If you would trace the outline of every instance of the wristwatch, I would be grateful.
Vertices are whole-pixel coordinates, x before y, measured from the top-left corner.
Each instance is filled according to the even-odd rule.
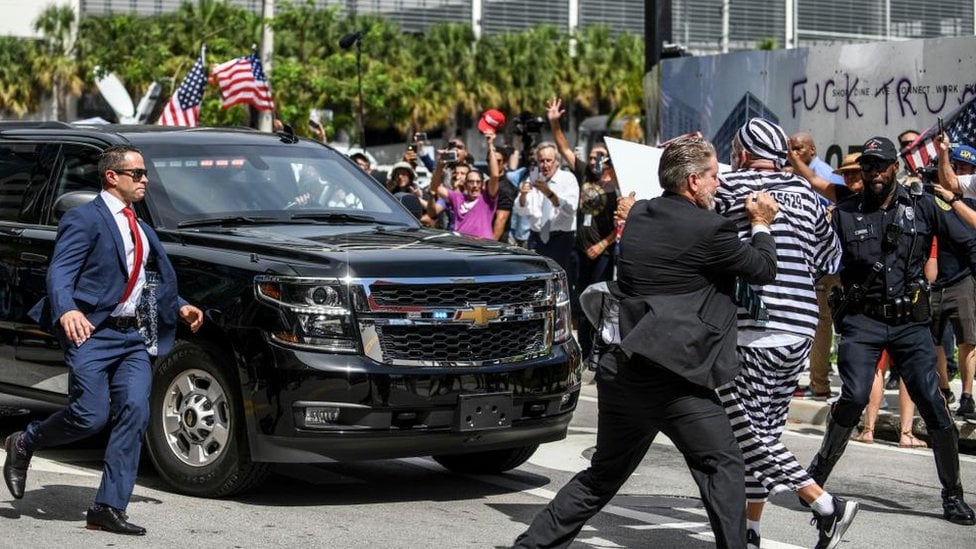
[[[951,205],[958,201],[962,198],[962,195],[958,194],[954,194],[952,198],[947,201],[947,204]]]

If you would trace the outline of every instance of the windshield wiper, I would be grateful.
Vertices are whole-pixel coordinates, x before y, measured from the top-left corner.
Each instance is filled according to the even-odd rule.
[[[264,216],[243,216],[237,215],[233,216],[214,217],[182,221],[177,224],[178,228],[219,225],[244,224],[262,224],[287,222],[274,217]]]
[[[334,212],[319,212],[315,213],[296,213],[291,216],[292,220],[332,221],[340,222],[363,223],[373,223],[383,225],[407,225],[403,223],[379,220],[372,216],[359,214],[354,214]]]

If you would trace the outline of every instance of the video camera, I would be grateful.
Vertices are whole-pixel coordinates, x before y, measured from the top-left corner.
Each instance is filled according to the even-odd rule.
[[[534,116],[527,112],[523,112],[514,119],[514,132],[519,135],[533,134],[537,134],[541,132],[546,123],[545,117],[539,116]]]

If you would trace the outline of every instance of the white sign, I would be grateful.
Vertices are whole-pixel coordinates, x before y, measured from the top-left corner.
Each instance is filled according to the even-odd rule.
[[[628,196],[632,191],[638,200],[652,198],[661,195],[663,191],[658,180],[658,171],[659,163],[663,150],[658,148],[606,136],[604,140],[611,158],[621,195]]]
[[[648,199],[660,196],[663,192],[658,176],[660,162],[664,149],[645,145],[606,136],[604,140],[612,161],[620,190],[622,196],[628,196],[632,191],[638,200],[643,199]],[[731,166],[719,162],[719,173],[731,170]]]

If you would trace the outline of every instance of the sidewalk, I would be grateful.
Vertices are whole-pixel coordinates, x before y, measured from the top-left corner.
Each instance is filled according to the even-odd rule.
[[[898,390],[885,390],[885,397],[887,408],[880,409],[875,428],[875,439],[897,443],[900,435],[900,419],[898,413]],[[826,424],[829,405],[828,401],[805,398],[794,398],[791,402],[789,414],[789,422],[822,425]],[[976,448],[976,425],[969,423],[954,415],[959,402],[953,402],[949,406],[960,433],[960,447]],[[924,423],[916,412],[913,424],[913,434],[927,441],[927,433]],[[831,375],[831,390],[835,397],[840,394],[840,379],[836,372],[836,364]],[[961,394],[961,381],[957,378],[950,382],[950,386],[957,399]],[[808,374],[804,373],[800,376],[799,386],[807,386],[809,381]],[[855,432],[859,432],[859,427]]]

